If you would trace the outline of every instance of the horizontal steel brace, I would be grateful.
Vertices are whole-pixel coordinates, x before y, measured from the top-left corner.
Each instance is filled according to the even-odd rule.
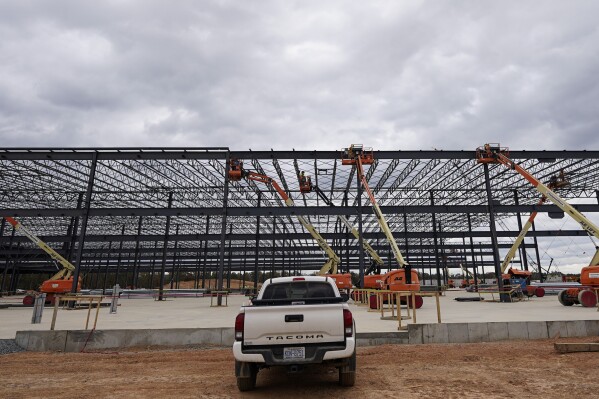
[[[357,215],[358,211],[355,207],[340,206],[332,207],[322,207],[311,206],[307,207],[232,207],[227,209],[227,216],[232,217],[255,216],[283,216],[306,215]],[[190,216],[223,215],[223,208],[92,208],[89,212],[90,217],[125,216]],[[488,213],[488,207],[484,205],[419,205],[417,206],[380,206],[382,212],[387,215],[400,214],[449,213],[461,213],[465,214]],[[82,216],[83,211],[76,209],[66,209],[7,209],[2,211],[2,216],[23,217],[65,217]],[[561,212],[560,208],[555,205],[498,205],[494,206],[496,213],[505,213],[528,212],[536,211],[541,213],[556,212]],[[599,204],[577,204],[572,206],[580,212],[599,212]],[[361,214],[373,214],[372,208],[364,207]]]
[[[54,148],[50,149],[30,148],[12,148],[0,149],[0,159],[15,160],[91,160],[94,152],[98,152],[98,160],[163,159],[226,159],[227,147],[212,147],[208,148],[118,148],[111,149],[101,148]],[[341,151],[231,151],[231,156],[242,159],[341,159]],[[374,151],[374,159],[475,159],[475,150],[446,150],[434,151],[426,150],[424,151]],[[574,150],[552,151],[522,151],[510,150],[510,159],[584,159],[599,158],[599,151],[578,151]]]
[[[199,234],[169,234],[169,242],[216,241],[220,241],[220,234]],[[587,236],[586,232],[582,230],[539,230],[528,232],[527,237],[542,237]],[[462,231],[444,231],[435,233],[438,238],[482,238],[491,236],[490,231],[478,231]],[[92,235],[86,235],[85,242],[136,242],[138,235]],[[307,233],[260,233],[259,240],[309,240],[313,238]],[[406,233],[402,232],[393,233],[397,240],[404,238],[434,238],[434,232],[419,231],[411,231]],[[256,240],[256,233],[235,233],[226,235],[227,240],[237,241]],[[70,242],[70,236],[39,236],[42,241],[50,243],[61,243]],[[145,242],[164,241],[164,235],[139,235],[139,242]],[[323,237],[329,240],[347,238],[354,240],[353,236],[343,233],[322,233]],[[380,239],[386,239],[382,232],[372,233],[363,233],[364,238],[369,240]],[[497,231],[498,237],[516,237],[520,231]],[[30,242],[28,238],[21,236],[12,237],[14,243],[26,243]],[[11,241],[11,236],[0,237],[0,243],[7,243]]]
[[[133,256],[135,249],[112,249],[109,254],[107,249],[85,248],[82,253],[89,255],[84,258],[87,259],[93,258],[98,259],[117,258],[119,253]],[[309,257],[320,256],[322,252],[319,247],[315,245],[304,246],[299,249],[295,247],[289,246],[284,247],[280,246],[275,246],[275,253],[280,254],[281,251],[285,251],[285,257],[294,258],[294,253],[301,252],[301,253],[312,252]],[[39,256],[41,261],[43,255],[39,249],[15,249],[3,249],[0,259],[5,259],[11,256]],[[249,247],[231,247],[231,255],[242,258],[246,255],[253,256],[256,247],[253,246]],[[411,256],[428,255],[419,251],[426,250],[432,251],[435,245],[431,245],[411,246],[409,252]],[[167,254],[181,253],[198,252],[201,248],[167,248]],[[438,248],[446,250],[464,249],[469,250],[469,245],[455,244],[457,245],[445,244],[438,244]],[[137,252],[148,254],[157,254],[162,251],[162,247],[156,248],[140,248]],[[381,257],[386,258],[387,254],[388,246],[380,245],[373,245],[373,248],[378,251]],[[272,247],[258,247],[259,253],[272,254]],[[476,249],[492,249],[491,243],[483,243],[481,244],[476,244]],[[206,254],[219,253],[220,249],[217,247],[210,247],[206,250]],[[331,246],[339,255],[348,248],[340,246]],[[499,248],[509,249],[511,244],[499,244]],[[472,256],[470,251],[460,254],[462,256]],[[526,248],[534,248],[534,243],[526,244]],[[198,258],[198,255],[189,255],[190,258]],[[482,253],[477,250],[474,254],[478,256]],[[356,248],[350,246],[349,250],[355,250]],[[491,255],[492,251],[487,253],[483,252],[483,254]],[[458,255],[453,253],[452,257],[456,257]],[[122,259],[129,259],[125,255]],[[226,253],[230,253],[227,248]],[[448,258],[453,259],[450,255]]]

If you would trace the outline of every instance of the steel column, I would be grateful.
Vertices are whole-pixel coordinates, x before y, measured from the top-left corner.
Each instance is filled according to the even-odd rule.
[[[437,286],[437,290],[441,289],[440,267],[439,256],[439,252],[437,232],[437,227],[436,216],[434,212],[431,214],[432,218],[433,235],[434,245],[434,254],[435,258]],[[434,205],[434,193],[432,189],[430,192],[430,199],[431,205]]]
[[[90,208],[91,208],[91,203],[94,181],[98,158],[98,153],[96,150],[92,156],[88,181],[85,197],[85,206],[82,217],[81,230],[79,233],[77,252],[75,260],[75,269],[73,273],[73,284],[71,288],[71,293],[76,293],[77,291],[80,269],[80,264],[82,260],[83,249],[84,247]],[[74,307],[74,302],[70,302],[70,307]]]
[[[160,278],[159,280],[160,282],[158,300],[161,301],[165,298],[163,298],[164,283],[167,255],[168,246],[170,229],[170,224],[171,220],[169,215],[166,219],[165,234],[163,244],[162,258]],[[173,192],[171,190],[168,197],[168,208],[172,207],[173,196]],[[171,274],[171,279],[174,278]]]
[[[540,254],[539,252],[538,241],[536,235],[534,235],[533,238],[536,257],[540,283],[544,281],[543,276],[541,264]],[[536,231],[536,228],[534,220],[532,223],[532,232]]]
[[[173,289],[174,287],[178,289],[179,287],[179,277],[177,267],[177,254],[178,242],[179,241],[175,240],[174,247],[173,258],[172,263],[171,274],[170,289]],[[178,237],[179,229],[179,224],[177,224],[176,227],[176,234]]]
[[[471,255],[473,271],[475,286],[478,290],[478,281],[479,281],[477,268],[476,262],[475,251],[473,242],[473,238],[471,234],[469,234],[470,246]],[[468,212],[467,216],[468,228],[468,232],[471,233],[472,231],[471,215]]]
[[[220,245],[219,267],[217,277],[217,290],[221,291],[223,288],[223,282],[224,264],[225,248],[227,220],[228,190],[229,192],[229,181],[228,177],[230,164],[230,151],[227,151],[226,154],[225,165],[224,184],[224,188],[222,212],[221,234]],[[218,296],[217,301],[218,306],[222,306],[222,296]]]
[[[121,264],[122,256],[123,241],[120,241],[119,250],[117,261],[117,265],[115,277],[115,284],[119,284],[119,277]],[[125,224],[122,224],[121,234],[124,235],[125,228]]]
[[[358,218],[358,234],[359,232],[358,241],[359,269],[359,279],[360,287],[364,287],[364,260],[363,237],[362,206],[362,187],[360,179],[359,173],[356,173],[357,187],[357,196]]]
[[[256,218],[256,224],[255,247],[255,253],[254,276],[254,286],[253,290],[254,294],[257,294],[257,290],[259,277],[258,278],[259,270],[258,266],[259,264],[259,257],[260,235],[260,217],[259,214]],[[257,207],[259,208],[261,205],[261,192],[258,193]]]
[[[134,260],[132,274],[132,286],[134,289],[139,287],[138,286],[139,264],[140,260],[140,239],[142,227],[143,218],[141,215],[138,222],[135,250]]]
[[[488,163],[484,163],[485,184],[487,195],[489,219],[490,223],[491,237],[493,248],[494,271],[499,291],[503,291],[503,287],[502,274],[500,268],[500,261],[498,245],[498,241],[495,222],[494,206],[493,201]],[[505,302],[509,300],[505,294],[501,294],[501,301]]]

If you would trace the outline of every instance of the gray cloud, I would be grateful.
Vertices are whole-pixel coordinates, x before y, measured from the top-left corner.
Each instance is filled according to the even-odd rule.
[[[590,1],[496,2],[392,2],[280,2],[184,1],[175,3],[143,0],[93,3],[74,1],[25,1],[0,3],[0,139],[3,146],[202,146],[227,145],[233,148],[318,149],[340,148],[350,142],[362,142],[380,149],[471,149],[487,141],[498,141],[513,148],[560,149],[597,148],[599,90],[595,74],[599,67],[599,4]]]

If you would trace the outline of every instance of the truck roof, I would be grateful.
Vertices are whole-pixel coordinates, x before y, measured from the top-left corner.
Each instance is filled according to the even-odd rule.
[[[333,279],[326,276],[291,276],[289,277],[279,277],[265,280],[265,283],[279,283],[297,281],[330,281],[334,284],[335,283]]]

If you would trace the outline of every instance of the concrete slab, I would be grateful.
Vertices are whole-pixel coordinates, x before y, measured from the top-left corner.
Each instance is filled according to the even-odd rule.
[[[151,299],[121,299],[117,314],[110,314],[108,308],[100,308],[97,330],[135,329],[160,329],[166,326],[170,328],[232,328],[240,306],[247,301],[246,297],[239,295],[231,295],[228,299],[229,307],[210,307],[210,298],[170,298],[165,301],[155,301]],[[547,296],[514,303],[474,302],[458,302],[453,299],[458,297],[479,295],[459,291],[449,291],[440,298],[443,323],[514,322],[584,320],[599,321],[599,312],[594,308],[584,308],[579,306],[565,307],[560,304],[555,296]],[[0,338],[15,338],[16,331],[29,330],[38,331],[49,330],[52,316],[51,308],[46,309],[41,324],[30,324],[32,308],[12,308],[0,309]],[[380,320],[380,312],[368,312],[367,307],[349,303],[355,319],[357,332],[397,332],[398,324],[397,320]],[[62,330],[80,330],[84,328],[87,311],[59,309],[56,328]],[[425,298],[423,307],[418,310],[418,322],[422,324],[437,323],[437,318],[434,298]],[[412,341],[420,342],[416,329]],[[412,320],[403,320],[403,325],[412,325]],[[230,341],[230,336],[224,334],[221,339]],[[8,298],[0,298],[0,303]],[[405,316],[405,306],[401,310]],[[523,337],[521,333],[515,336]],[[11,297],[13,301],[18,299]]]
[[[508,325],[508,336],[510,340],[523,339],[528,339],[528,331],[526,322],[509,322]]]
[[[587,336],[599,336],[599,320],[589,320],[585,321],[586,326]]]
[[[17,342],[21,342],[23,345],[26,341],[26,346],[18,345],[29,351],[64,351],[66,342],[67,332],[65,331],[26,331],[24,332],[19,332],[21,337],[20,336]]]
[[[409,324],[408,327],[409,343],[412,344],[423,344],[424,342],[423,338],[424,330],[424,325],[420,324]]]
[[[548,335],[549,338],[553,338],[568,337],[567,322],[565,321],[547,321]]]
[[[468,327],[468,323],[447,323],[448,333],[448,341],[451,343],[468,343],[469,341]]]
[[[489,342],[489,336],[487,323],[468,323],[468,328],[469,342]]]
[[[528,339],[545,339],[549,337],[548,333],[547,324],[546,322],[538,321],[534,321],[532,322],[527,322]]]
[[[221,344],[224,346],[232,346],[234,342],[235,339],[234,334],[234,328],[222,328],[221,331]]]
[[[486,326],[488,327],[489,341],[500,341],[509,339],[508,326],[508,322],[491,322]]]
[[[568,337],[582,337],[587,335],[586,325],[586,321],[572,321],[568,323],[567,324]]]
[[[449,341],[448,328],[448,324],[428,324],[424,326],[423,333],[423,343],[448,343]]]
[[[29,331],[18,331],[15,336],[15,343],[22,348],[25,349],[27,348],[29,339]]]

